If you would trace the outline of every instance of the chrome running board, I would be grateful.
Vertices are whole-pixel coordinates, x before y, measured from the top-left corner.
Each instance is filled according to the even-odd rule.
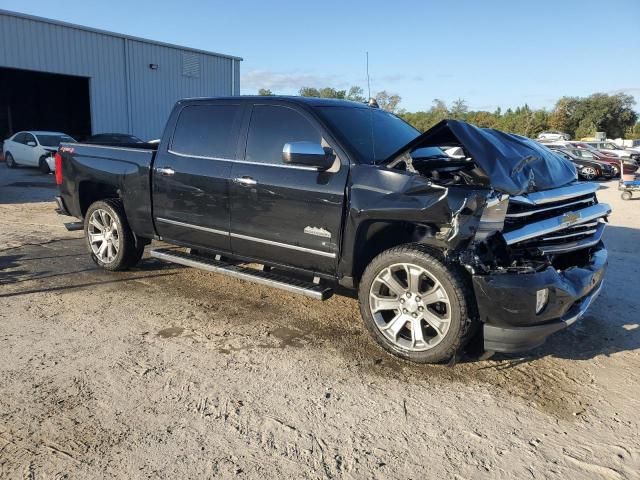
[[[229,263],[200,255],[187,253],[176,249],[164,248],[166,249],[154,249],[149,252],[152,257],[165,261],[229,276],[235,278],[256,283],[321,300],[325,300],[332,296],[333,290],[325,286],[308,281],[300,280],[273,273],[268,270],[260,270]]]

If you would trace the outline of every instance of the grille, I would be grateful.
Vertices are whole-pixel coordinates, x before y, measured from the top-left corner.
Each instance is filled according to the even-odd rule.
[[[598,203],[596,196],[598,185],[594,183],[576,183],[569,186],[510,198],[505,220],[504,239],[511,248],[533,250],[541,255],[565,253],[594,246],[600,241],[604,230],[606,218],[611,211],[609,205]]]

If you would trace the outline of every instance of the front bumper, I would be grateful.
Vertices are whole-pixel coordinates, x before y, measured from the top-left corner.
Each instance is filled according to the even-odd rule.
[[[588,264],[580,267],[572,267],[561,272],[551,267],[541,272],[530,274],[501,274],[477,275],[472,278],[480,316],[483,322],[484,350],[500,352],[516,352],[530,349],[542,345],[548,336],[571,325],[584,315],[601,290],[607,265],[607,250],[600,244],[592,253]],[[549,295],[548,302],[539,314],[535,313],[537,291],[544,288],[548,289]]]

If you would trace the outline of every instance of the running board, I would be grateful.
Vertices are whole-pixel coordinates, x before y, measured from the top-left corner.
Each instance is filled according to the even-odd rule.
[[[211,258],[172,249],[154,249],[149,252],[150,256],[165,261],[196,268],[268,286],[303,295],[319,300],[325,300],[332,296],[333,289],[315,283],[291,278],[281,275],[272,273],[268,270],[258,270],[229,263]]]

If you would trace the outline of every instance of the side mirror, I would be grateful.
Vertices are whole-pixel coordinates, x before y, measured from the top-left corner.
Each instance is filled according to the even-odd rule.
[[[37,145],[35,141],[29,141],[28,140],[27,145],[31,147],[35,147]]]
[[[321,170],[327,170],[333,165],[335,157],[333,150],[328,147],[323,147],[319,144],[305,141],[286,143],[283,148],[282,157],[284,163],[311,167],[315,167]]]

